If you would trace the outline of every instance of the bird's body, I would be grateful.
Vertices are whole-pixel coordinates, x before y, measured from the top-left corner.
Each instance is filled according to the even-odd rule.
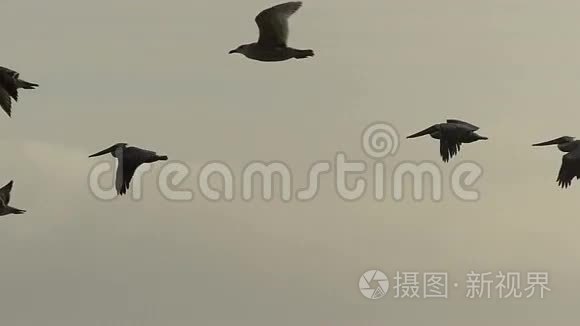
[[[273,47],[263,46],[258,43],[246,44],[248,45],[243,46],[243,54],[248,58],[259,61],[266,62],[277,62],[284,61],[295,58],[299,59],[308,57],[313,55],[311,50],[303,50],[295,49],[288,47]]]
[[[479,127],[460,120],[450,119],[444,123],[436,124],[426,129],[409,136],[406,138],[414,138],[426,135],[430,135],[431,137],[440,141],[440,154],[444,162],[447,162],[459,152],[462,143],[471,143],[480,140],[486,140],[489,138],[478,135],[475,131],[479,130]]]
[[[8,205],[10,201],[10,194],[12,189],[13,183],[13,181],[10,181],[10,182],[0,189],[0,216],[4,216],[10,214],[22,214],[26,212],[25,210],[18,209],[10,206]]]
[[[571,185],[573,178],[580,179],[580,140],[575,140],[575,137],[565,136],[550,141],[534,144],[531,146],[541,146],[556,145],[560,151],[567,153],[568,154],[563,155],[561,165],[557,179],[558,185],[563,188],[567,188]]]
[[[145,163],[151,163],[162,160],[167,160],[168,156],[160,156],[155,152],[135,147],[127,147],[127,143],[118,143],[102,151],[89,156],[90,157],[94,157],[110,153],[113,157],[117,158],[118,162],[115,185],[118,194],[122,195],[126,193],[129,187],[132,177],[139,166]]]
[[[287,46],[287,41],[289,32],[288,23],[288,18],[298,10],[302,6],[302,2],[287,2],[270,8],[263,11],[256,16],[255,21],[259,28],[260,35],[258,42],[241,45],[236,49],[229,52],[230,54],[239,53],[251,59],[266,62],[274,62],[285,61],[293,58],[300,59],[313,56],[314,52],[311,50],[303,50],[292,48]]]
[[[34,89],[40,85],[32,83],[19,79],[19,73],[10,69],[4,67],[0,67],[0,107],[11,117],[12,103],[12,98],[14,101],[18,101],[18,89]]]

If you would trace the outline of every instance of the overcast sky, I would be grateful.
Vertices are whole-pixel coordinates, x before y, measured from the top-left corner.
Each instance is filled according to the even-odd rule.
[[[0,65],[19,71],[22,78],[41,85],[36,91],[22,90],[11,119],[0,115],[2,163],[1,184],[14,180],[11,205],[28,210],[25,215],[4,217],[0,222],[0,321],[8,326],[145,325],[478,325],[522,325],[568,324],[578,318],[580,253],[578,203],[580,183],[561,191],[555,182],[562,155],[554,148],[531,148],[531,143],[579,133],[580,2],[532,0],[427,1],[409,0],[310,0],[291,19],[290,46],[315,49],[316,57],[279,63],[255,62],[226,52],[258,38],[254,15],[277,2],[262,0],[173,0],[159,1],[113,0],[89,1],[67,0],[35,1],[3,0],[1,26],[3,43]],[[386,160],[388,171],[400,161],[434,161],[441,165],[445,179],[461,161],[476,161],[485,171],[476,185],[482,199],[472,204],[455,198],[446,184],[442,202],[404,200],[375,202],[370,195],[356,202],[344,202],[334,193],[331,175],[322,178],[320,195],[309,203],[255,200],[211,203],[197,194],[193,203],[165,200],[154,185],[163,161],[144,177],[145,197],[137,202],[128,197],[102,202],[90,193],[87,180],[93,165],[113,158],[90,159],[86,156],[120,141],[157,151],[190,166],[192,172],[182,186],[195,189],[197,172],[204,163],[217,160],[228,163],[237,174],[251,160],[286,162],[292,169],[296,186],[303,186],[311,163],[332,159],[339,150],[352,159],[372,161],[360,147],[361,132],[373,121],[386,121],[397,129],[402,137],[448,118],[463,119],[478,125],[490,141],[469,144],[446,166],[439,162],[438,144],[431,139],[402,140],[397,155]],[[370,269],[380,269],[392,277],[396,271],[427,272],[444,270],[459,287],[449,289],[449,300],[395,299],[393,291],[377,302],[364,298],[357,287],[360,275]],[[549,271],[551,291],[544,300],[467,300],[465,284],[466,273]]]

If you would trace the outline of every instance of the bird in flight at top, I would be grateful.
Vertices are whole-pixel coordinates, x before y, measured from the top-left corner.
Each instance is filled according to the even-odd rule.
[[[475,131],[479,130],[479,127],[473,125],[466,122],[454,119],[450,119],[445,123],[436,124],[424,130],[409,136],[406,138],[414,138],[430,134],[429,135],[435,139],[439,139],[440,143],[440,154],[444,162],[447,162],[459,152],[462,143],[470,143],[481,140],[486,140],[489,138],[478,135]]]
[[[126,193],[129,187],[132,178],[135,172],[140,165],[146,163],[151,163],[162,160],[168,160],[168,156],[161,156],[154,152],[135,147],[127,147],[127,143],[118,143],[104,150],[89,156],[90,157],[94,157],[104,155],[110,153],[113,157],[117,158],[118,164],[116,172],[116,179],[115,186],[118,194],[122,195]]]
[[[34,89],[40,85],[32,83],[19,79],[19,73],[4,67],[0,67],[0,107],[11,117],[11,112],[12,104],[11,97],[14,101],[18,101],[18,89]]]
[[[300,59],[306,58],[314,55],[313,50],[301,50],[292,48],[287,46],[287,41],[289,32],[288,19],[292,15],[302,6],[302,2],[289,2],[277,5],[263,11],[256,16],[255,21],[259,28],[259,39],[257,43],[244,44],[235,49],[230,51],[229,54],[238,53],[242,54],[248,58],[260,61],[270,62],[285,61],[293,58]]]
[[[580,179],[580,140],[575,140],[575,137],[565,136],[550,141],[534,144],[531,146],[540,146],[557,145],[558,149],[568,154],[563,155],[561,165],[557,179],[558,185],[563,188],[567,188],[571,185],[573,178]]]
[[[10,214],[22,214],[26,212],[27,211],[8,206],[8,205],[10,201],[10,193],[12,189],[13,183],[13,181],[10,181],[10,182],[0,189],[0,216],[2,216]]]

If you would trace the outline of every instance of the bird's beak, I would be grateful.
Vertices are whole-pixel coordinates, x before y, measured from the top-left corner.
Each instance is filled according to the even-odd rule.
[[[229,51],[228,54],[232,54],[237,53],[237,49],[236,49]]]
[[[93,154],[88,157],[94,157],[104,155],[110,153],[111,153],[115,150],[116,146],[117,145],[115,145],[106,149],[94,154]]]
[[[533,144],[532,146],[541,146],[556,145],[561,143],[561,139],[559,138],[557,139],[556,139],[545,142]]]
[[[488,140],[489,138],[484,136],[480,136],[480,139],[483,140]]]
[[[435,128],[433,126],[421,131],[406,137],[409,139],[410,138],[414,138],[430,134],[435,131]]]

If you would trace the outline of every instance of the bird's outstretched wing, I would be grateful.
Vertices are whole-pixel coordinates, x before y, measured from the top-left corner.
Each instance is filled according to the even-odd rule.
[[[19,73],[4,67],[0,67],[0,87],[4,89],[6,93],[8,93],[16,102],[18,99],[17,82],[19,77]]]
[[[288,18],[298,10],[302,6],[302,2],[289,2],[280,4],[265,10],[261,12],[256,16],[255,21],[259,28],[259,38],[258,43],[265,46],[280,47],[286,47],[289,31],[288,22]]]
[[[127,147],[119,150],[116,154],[116,158],[122,157],[118,164],[116,179],[116,188],[119,194],[122,195],[126,193],[136,170],[142,163],[151,163],[157,161],[159,157],[156,152],[135,147]]]
[[[13,185],[13,181],[10,181],[10,182],[1,188],[0,189],[0,206],[5,206],[9,204],[10,199],[10,195]]]
[[[119,195],[124,195],[127,191],[130,185],[130,183],[135,172],[141,163],[140,162],[125,158],[126,159],[119,159],[116,174],[116,190]]]
[[[461,146],[461,142],[454,137],[450,137],[442,133],[440,140],[440,154],[444,162],[447,162],[459,152]]]
[[[0,85],[0,107],[9,115],[7,116],[11,116],[12,101],[11,100],[9,93],[3,88],[1,84]]]
[[[449,119],[448,118],[447,123],[461,125],[465,127],[471,131],[475,131],[479,130],[479,127],[464,121],[456,119]]]
[[[577,150],[566,154],[562,158],[562,163],[559,172],[557,180],[559,186],[563,188],[568,188],[571,184],[573,179],[576,178],[576,179],[580,178],[580,151]]]

